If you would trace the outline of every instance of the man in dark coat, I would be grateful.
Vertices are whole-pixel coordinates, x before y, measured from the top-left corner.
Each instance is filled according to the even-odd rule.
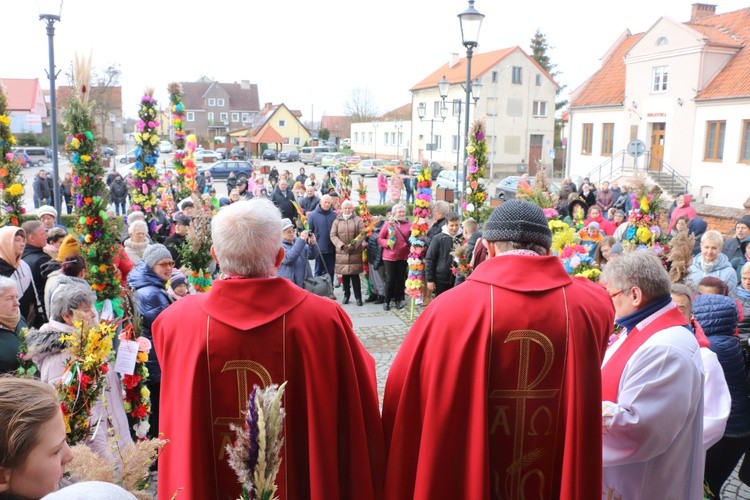
[[[288,218],[292,220],[296,219],[298,215],[293,204],[295,200],[293,192],[288,187],[287,179],[285,177],[281,177],[278,182],[278,183],[271,196],[271,200],[281,212],[282,218]]]
[[[32,182],[33,194],[33,200],[35,208],[38,208],[43,205],[47,204],[52,205],[52,203],[47,203],[47,201],[51,196],[52,192],[46,178],[46,171],[41,169]]]
[[[115,206],[115,212],[117,216],[126,214],[126,203],[129,190],[127,185],[120,174],[116,174],[113,180],[109,185],[111,199]]]
[[[312,212],[318,206],[320,202],[320,198],[317,197],[315,193],[315,188],[312,186],[307,186],[305,195],[300,201],[300,206],[305,214]]]
[[[174,228],[175,228],[174,232],[175,233],[165,239],[164,244],[169,251],[175,263],[175,267],[178,269],[182,267],[182,258],[180,254],[180,249],[185,241],[191,220],[189,216],[181,215],[176,218]]]
[[[26,221],[21,227],[26,233],[27,237],[22,259],[28,265],[31,270],[35,287],[38,294],[43,294],[48,276],[43,272],[43,266],[51,260],[51,257],[42,250],[46,244],[46,230],[43,223],[37,220]],[[29,325],[39,329],[46,321],[46,313],[43,303],[40,304],[43,314],[36,314],[31,325]]]
[[[307,218],[310,231],[315,235],[320,255],[316,257],[315,276],[321,276],[327,272],[331,278],[332,284],[334,281],[335,249],[330,239],[330,234],[331,228],[337,216],[336,212],[332,208],[332,198],[328,195],[323,195],[319,205]]]

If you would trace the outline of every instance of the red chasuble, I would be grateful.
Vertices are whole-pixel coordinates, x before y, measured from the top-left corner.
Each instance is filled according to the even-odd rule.
[[[350,319],[335,302],[312,295],[284,279],[233,279],[216,281],[208,294],[190,296],[173,304],[154,321],[153,339],[162,368],[160,431],[168,442],[158,460],[158,499],[169,499],[179,490],[178,499],[237,499],[241,490],[234,471],[228,466],[225,448],[235,437],[228,424],[243,424],[242,414],[253,387],[288,381],[283,401],[286,411],[281,469],[277,479],[279,499],[372,499],[381,497],[384,468],[384,447],[379,412],[374,361],[354,334]]]
[[[390,370],[385,393],[383,417],[387,448],[386,499],[485,499],[558,498],[574,500],[600,499],[602,462],[600,366],[614,319],[613,305],[603,288],[583,279],[569,277],[556,257],[508,255],[489,259],[478,266],[465,283],[440,295],[427,307],[409,332]]]

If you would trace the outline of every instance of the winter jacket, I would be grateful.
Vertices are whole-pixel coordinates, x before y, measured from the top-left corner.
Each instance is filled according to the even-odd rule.
[[[368,264],[372,265],[374,269],[378,269],[382,266],[383,258],[382,259],[383,250],[378,241],[378,235],[384,224],[384,220],[380,220],[374,227],[371,235],[367,239],[367,248],[366,248]]]
[[[378,174],[377,179],[377,183],[378,191],[381,192],[387,192],[388,188],[388,179],[386,175],[381,172],[381,173]]]
[[[180,254],[180,249],[186,240],[186,236],[175,233],[164,240],[164,245],[169,251],[175,263],[175,268],[180,269],[182,266],[182,258]]]
[[[340,213],[335,220],[331,228],[331,234],[330,238],[333,245],[336,250],[335,265],[335,273],[342,275],[357,275],[363,271],[362,248],[364,244],[364,238],[360,239],[355,245],[350,244],[354,240],[364,228],[361,218],[353,214],[349,219],[344,219]]]
[[[739,340],[734,334],[737,323],[738,315],[737,305],[733,299],[722,295],[707,294],[697,297],[693,303],[693,312],[696,319],[703,329],[710,342],[710,348],[717,356],[723,370],[732,401],[730,413],[725,432],[725,436],[738,437],[750,435],[750,396],[746,382],[746,369],[743,352]]]
[[[408,257],[410,248],[409,238],[411,233],[411,223],[405,220],[403,221],[390,221],[383,225],[378,235],[378,243],[383,249],[383,261],[406,261]],[[395,243],[393,247],[388,247],[389,231],[392,227],[394,231],[395,237]]]
[[[739,252],[740,256],[733,259],[728,256],[730,259],[730,263],[735,270],[737,275],[738,285],[741,281],[741,274],[742,268],[748,261],[745,255],[745,251],[748,244],[750,244],[750,235],[746,238],[740,243]]]
[[[748,341],[750,341],[750,298],[745,298],[741,295],[738,295],[737,302],[738,306],[742,308],[743,318],[738,323],[738,332],[742,347],[748,351],[748,355],[750,355],[750,345],[748,345]]]
[[[20,345],[20,339],[19,335],[23,329],[28,328],[22,316],[15,329],[11,331],[4,326],[0,325],[0,374],[10,373],[16,370],[19,366],[18,359],[18,353]]]
[[[300,200],[299,204],[306,215],[316,209],[320,202],[320,200],[317,196],[313,195],[313,197],[309,197],[305,196]]]
[[[594,206],[596,203],[596,195],[594,191],[589,191],[588,194],[584,194],[581,190],[580,196],[579,194],[579,199],[585,202],[588,208],[589,207]]]
[[[736,236],[726,240],[723,246],[722,251],[728,258],[736,270],[738,263],[740,268],[747,260],[745,256],[745,251],[747,246],[750,242],[750,236],[749,236],[740,241]],[[739,276],[739,268],[737,271]]]
[[[43,179],[38,175],[34,177],[32,184],[34,198],[41,200],[43,200],[52,196],[52,193],[50,189],[46,179]]]
[[[123,179],[115,180],[111,183],[110,188],[110,195],[112,202],[117,203],[125,203],[127,199],[128,193],[128,187]]]
[[[313,247],[303,240],[298,237],[291,243],[282,239],[282,246],[285,250],[285,254],[277,274],[280,277],[286,278],[304,289],[305,279],[312,276],[312,272],[309,261],[314,258],[317,254]]]
[[[34,281],[34,283],[39,294],[43,293],[47,279],[47,275],[43,271],[43,266],[51,260],[50,256],[44,252],[42,248],[27,244],[24,249],[22,256],[22,260],[28,264],[31,270]],[[43,321],[34,321],[34,326],[39,327],[46,322],[46,317]]]
[[[605,213],[610,208],[611,208],[615,200],[612,192],[608,189],[604,190],[601,190],[597,193],[596,198],[596,204],[600,207],[602,212]]]
[[[128,275],[127,283],[129,288],[136,289],[136,304],[143,319],[142,334],[152,342],[151,326],[160,313],[171,304],[166,289],[166,282],[144,263],[140,261]],[[149,384],[160,384],[161,371],[155,349],[151,349],[146,365],[149,371]]]
[[[733,297],[736,295],[737,281],[737,276],[735,271],[724,254],[719,254],[718,258],[710,264],[704,264],[702,255],[695,257],[693,263],[690,267],[688,276],[686,281],[691,285],[694,291],[696,291],[699,283],[706,276],[716,277],[722,280],[729,288],[729,295]]]
[[[273,203],[280,210],[282,218],[288,218],[291,220],[297,217],[297,213],[295,208],[292,203],[295,199],[291,189],[287,188],[283,193],[277,185],[270,198]]]
[[[678,218],[685,216],[690,220],[691,220],[698,216],[696,211],[691,205],[692,197],[688,194],[684,194],[684,204],[680,207],[676,207],[672,212],[667,232],[670,234]]]
[[[226,183],[227,192],[229,193],[232,189],[236,188],[238,178],[239,177],[235,176],[233,177],[231,176],[227,178]]]
[[[98,398],[91,409],[90,420],[92,426],[91,437],[87,443],[93,451],[103,456],[111,456],[119,464],[118,453],[110,449],[108,438],[110,432],[119,437],[119,443],[123,445],[132,442],[122,396],[122,389],[118,374],[114,370],[114,363],[110,363],[110,368],[104,379],[106,389],[104,393]],[[73,331],[72,327],[66,324],[55,321],[51,321],[38,329],[29,330],[26,339],[29,355],[39,371],[40,379],[53,387],[60,382],[65,372],[70,356],[65,350],[65,344],[60,341],[61,334]],[[98,421],[102,427],[95,432],[95,426]]]
[[[701,238],[706,231],[708,226],[706,222],[702,218],[696,217],[688,222],[688,230],[690,234],[695,236],[695,243],[693,249],[692,255],[695,256],[701,253],[700,244]]]
[[[311,232],[315,235],[318,247],[321,253],[334,253],[336,248],[331,244],[330,235],[331,227],[337,216],[336,212],[332,208],[326,211],[319,205],[314,211],[307,216],[308,224]]]
[[[432,239],[443,232],[443,228],[446,223],[445,216],[437,221],[428,229],[425,240],[425,246],[428,247]]]
[[[452,254],[454,246],[458,242],[458,238],[453,237],[444,231],[433,238],[427,250],[425,258],[425,277],[427,282],[452,283],[454,278],[452,270],[454,261],[454,257]]]

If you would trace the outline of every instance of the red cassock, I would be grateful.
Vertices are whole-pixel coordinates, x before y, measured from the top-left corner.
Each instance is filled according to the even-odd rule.
[[[383,418],[387,450],[386,499],[483,499],[560,498],[574,500],[601,499],[602,465],[600,366],[614,319],[613,304],[602,287],[580,278],[569,278],[556,256],[503,255],[483,261],[463,284],[439,296],[423,312],[407,336],[391,368],[386,384]]]
[[[372,499],[381,497],[384,468],[384,444],[380,419],[374,361],[353,332],[350,319],[334,301],[312,295],[283,278],[267,279],[228,279],[215,282],[209,293],[191,296],[174,303],[159,316],[153,326],[154,344],[162,367],[160,431],[168,442],[158,460],[158,499],[169,499],[179,490],[178,499],[237,499],[241,491],[235,473],[227,464],[226,446],[235,440],[229,424],[243,425],[243,413],[254,385],[288,382],[283,401],[286,412],[281,468],[277,480],[279,499]]]

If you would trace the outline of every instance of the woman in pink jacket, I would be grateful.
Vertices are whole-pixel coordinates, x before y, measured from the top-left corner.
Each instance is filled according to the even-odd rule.
[[[691,205],[692,198],[690,194],[681,194],[675,199],[676,207],[672,212],[670,219],[668,230],[669,234],[679,218],[684,216],[691,220],[697,216],[697,212]]]
[[[377,186],[379,194],[379,204],[384,205],[386,200],[386,196],[388,189],[388,178],[382,170],[377,174]]]
[[[407,262],[410,246],[409,239],[411,231],[411,224],[406,218],[406,207],[400,203],[393,206],[392,210],[393,216],[382,228],[378,236],[378,243],[383,249],[383,259],[386,273],[385,298],[383,306],[384,310],[390,310],[390,300],[394,298],[396,309],[402,309],[405,295],[405,286],[407,275]]]

